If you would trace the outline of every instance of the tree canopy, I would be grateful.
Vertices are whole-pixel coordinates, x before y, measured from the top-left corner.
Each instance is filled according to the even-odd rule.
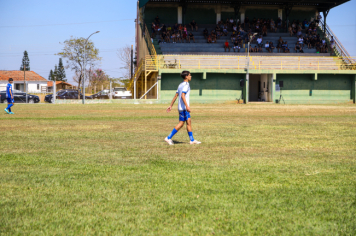
[[[22,63],[20,67],[20,71],[30,71],[30,62],[27,51],[25,49],[23,59],[22,58]]]

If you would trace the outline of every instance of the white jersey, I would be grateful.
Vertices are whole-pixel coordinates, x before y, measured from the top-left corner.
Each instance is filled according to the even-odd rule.
[[[178,109],[179,111],[183,111],[186,110],[186,107],[182,99],[182,93],[185,93],[185,98],[188,106],[189,106],[190,88],[190,86],[188,82],[182,82],[178,87],[177,94],[178,92],[179,98],[178,105]]]

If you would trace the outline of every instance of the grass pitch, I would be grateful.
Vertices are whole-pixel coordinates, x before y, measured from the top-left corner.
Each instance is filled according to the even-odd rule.
[[[177,112],[165,113],[166,105],[37,105],[16,105],[13,109],[15,115],[0,114],[0,234],[9,235],[25,234],[68,235],[112,234],[155,235],[356,235],[356,105],[321,106],[305,105],[296,106],[259,104],[239,105],[192,105],[193,136],[203,144],[191,147],[186,130],[182,130],[173,138],[177,144],[169,147],[163,140],[178,122]]]

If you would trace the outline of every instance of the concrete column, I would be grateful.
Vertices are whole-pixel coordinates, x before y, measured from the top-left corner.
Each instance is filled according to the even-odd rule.
[[[278,17],[282,18],[280,19],[283,20],[283,9],[278,9]]]
[[[221,22],[221,5],[218,5],[216,8],[216,23],[217,25],[220,20]]]
[[[275,102],[276,98],[277,100],[276,95],[276,74],[274,74],[276,73],[272,74],[272,79],[271,90],[270,88],[272,95],[271,93],[272,102],[276,103]]]
[[[246,105],[249,101],[249,73],[247,73],[246,75],[245,84],[245,88],[244,86],[245,91],[244,92],[244,97],[245,103]]]
[[[183,11],[181,6],[179,6],[177,10],[178,10],[178,24],[183,24],[183,21],[182,23],[183,19]]]
[[[245,13],[246,9],[242,8],[240,10],[240,23],[243,24],[245,19]]]

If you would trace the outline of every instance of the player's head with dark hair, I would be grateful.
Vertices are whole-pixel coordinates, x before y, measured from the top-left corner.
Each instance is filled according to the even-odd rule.
[[[184,71],[181,73],[181,77],[185,80],[187,77],[188,75],[189,77],[190,73],[189,71]]]
[[[10,77],[8,81],[9,81],[9,82],[14,80],[11,78]]]

